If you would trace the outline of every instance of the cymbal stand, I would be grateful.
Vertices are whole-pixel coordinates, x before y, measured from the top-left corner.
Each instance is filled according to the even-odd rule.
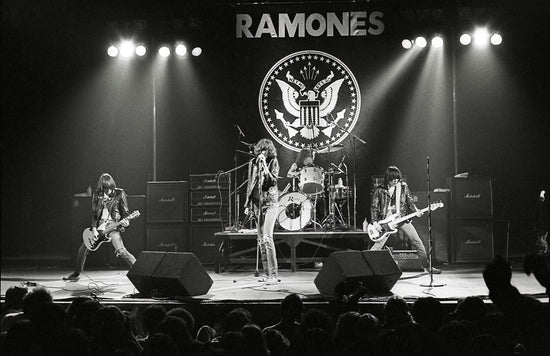
[[[335,229],[339,219],[341,224],[343,222],[341,218],[340,220],[336,214],[336,210],[341,214],[338,209],[335,198],[335,192],[330,190],[334,188],[334,173],[329,171],[329,202],[328,206],[329,210],[329,214],[328,214],[320,225],[324,226],[328,225],[331,229]]]

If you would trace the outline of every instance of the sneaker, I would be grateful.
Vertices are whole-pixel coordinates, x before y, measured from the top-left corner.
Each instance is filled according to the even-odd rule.
[[[434,267],[432,267],[432,274],[441,274],[441,270]],[[428,268],[424,268],[424,271],[427,273],[429,273],[429,269]]]
[[[63,277],[63,280],[66,281],[75,282],[79,280],[80,279],[79,274],[78,274],[74,272],[67,276],[68,277]]]
[[[258,280],[258,282],[266,282],[268,279],[268,275],[264,275],[266,274],[262,275],[261,275]]]
[[[279,283],[279,281],[277,277],[271,276],[273,277],[269,277],[265,283],[267,285],[275,285]]]

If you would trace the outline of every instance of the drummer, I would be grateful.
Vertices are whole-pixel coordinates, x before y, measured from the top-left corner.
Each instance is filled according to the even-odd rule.
[[[300,176],[300,172],[302,168],[310,166],[314,166],[315,151],[309,148],[303,148],[299,153],[295,162],[291,166],[287,174],[287,178],[296,178]]]

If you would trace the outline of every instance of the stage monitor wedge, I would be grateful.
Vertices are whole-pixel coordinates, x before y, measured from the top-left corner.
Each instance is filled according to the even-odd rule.
[[[139,256],[136,262],[127,275],[129,279],[136,288],[143,296],[148,297],[154,296],[159,297],[190,296],[203,295],[208,292],[213,283],[211,278],[195,256],[191,253],[144,251]]]
[[[350,293],[354,290],[361,288],[367,293],[373,295],[379,295],[388,294],[401,275],[401,271],[392,257],[389,251],[385,250],[379,251],[344,251],[332,253],[327,259],[314,281],[317,288],[321,294],[333,298],[339,298],[343,294]]]

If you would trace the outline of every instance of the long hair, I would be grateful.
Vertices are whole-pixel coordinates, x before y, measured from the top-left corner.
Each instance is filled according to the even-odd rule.
[[[110,174],[106,173],[104,173],[99,177],[97,185],[96,193],[99,194],[106,192],[109,190],[113,190],[113,192],[116,187],[116,184],[113,178]]]
[[[402,176],[401,172],[398,167],[394,166],[389,166],[386,170],[384,178],[384,187],[388,187],[390,181],[397,179],[401,180]]]
[[[265,158],[272,158],[277,156],[277,152],[275,147],[273,143],[270,139],[266,139],[264,138],[259,141],[254,147],[254,155],[258,155],[262,152],[260,151],[266,150],[267,152],[267,157]]]
[[[306,158],[311,157],[313,160],[313,153],[312,149],[308,148],[303,148],[299,153],[295,162],[298,166],[302,166],[305,164],[303,163]]]

